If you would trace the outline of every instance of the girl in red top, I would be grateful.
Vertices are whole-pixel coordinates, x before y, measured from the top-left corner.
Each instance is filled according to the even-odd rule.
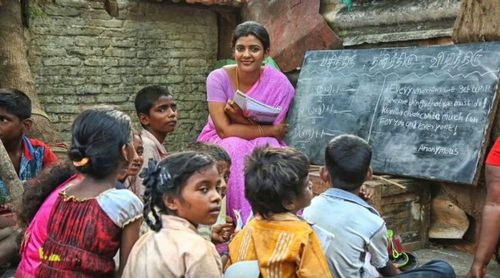
[[[130,190],[115,190],[116,176],[125,168],[135,155],[131,141],[132,137],[130,118],[122,112],[109,109],[92,109],[83,112],[76,119],[72,127],[72,140],[69,156],[78,171],[83,175],[83,179],[69,181],[56,200],[48,222],[47,239],[39,251],[41,262],[35,273],[35,277],[113,277],[115,270],[115,264],[113,258],[120,248],[120,273],[134,243],[138,239],[143,207],[141,202]]]

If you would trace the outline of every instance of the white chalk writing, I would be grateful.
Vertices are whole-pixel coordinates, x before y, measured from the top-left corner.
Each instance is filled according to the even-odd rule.
[[[429,67],[431,68],[446,69],[460,69],[466,66],[472,66],[476,67],[480,66],[480,59],[483,55],[483,49],[479,49],[475,51],[464,51],[446,52],[444,51],[440,52],[435,56],[431,58],[431,63]]]

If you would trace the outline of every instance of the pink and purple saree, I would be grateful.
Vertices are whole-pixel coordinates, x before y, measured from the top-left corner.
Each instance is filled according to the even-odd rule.
[[[237,137],[229,137],[222,139],[217,134],[215,126],[209,115],[208,121],[198,137],[198,141],[206,142],[216,144],[224,148],[229,154],[232,160],[231,172],[228,184],[227,195],[227,210],[229,215],[235,220],[233,210],[239,210],[244,225],[251,214],[251,207],[244,195],[244,158],[251,153],[255,147],[267,145],[278,147],[285,146],[284,142],[273,137],[260,137],[252,140],[248,140]],[[274,124],[282,122],[285,118],[295,93],[294,89],[284,74],[269,66],[265,66],[260,79],[246,94],[255,99],[274,107],[281,107],[281,112],[274,122]],[[226,103],[229,99],[233,99],[236,90],[233,86],[227,72],[224,68],[214,70],[210,73],[207,79],[207,102],[219,102]]]

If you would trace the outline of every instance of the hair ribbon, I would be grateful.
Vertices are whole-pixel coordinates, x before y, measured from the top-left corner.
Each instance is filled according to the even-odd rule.
[[[87,157],[82,158],[81,160],[77,161],[73,161],[73,165],[76,167],[80,167],[85,165],[91,160]]]
[[[158,184],[164,185],[168,188],[172,186],[171,184],[173,181],[172,177],[168,170],[164,166],[160,166],[158,162],[152,159],[149,159],[148,166],[144,168],[142,172],[139,176],[144,179],[142,184],[147,187],[154,188]]]

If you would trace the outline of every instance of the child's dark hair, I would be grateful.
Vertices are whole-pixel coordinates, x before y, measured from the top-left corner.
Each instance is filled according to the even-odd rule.
[[[325,165],[331,178],[331,182],[334,187],[349,191],[353,191],[361,186],[365,180],[369,170],[372,153],[371,148],[367,142],[358,136],[350,135],[341,135],[332,139],[328,144],[325,150]]]
[[[79,172],[86,174],[96,179],[104,179],[114,173],[124,162],[122,155],[122,147],[131,142],[132,138],[131,134],[131,124],[129,116],[120,111],[107,108],[95,108],[83,112],[77,116],[72,126],[72,139],[71,146],[69,150],[69,159],[77,164],[83,162],[82,165],[75,167]]]
[[[133,137],[136,136],[140,138],[142,142],[142,136],[140,131],[139,130],[132,126],[131,131],[132,135],[132,139],[133,141]]]
[[[225,162],[229,165],[231,165],[231,159],[228,153],[221,146],[214,144],[202,142],[195,142],[195,143],[188,145],[187,149],[189,150],[206,153],[213,157],[216,162],[221,161]]]
[[[12,89],[0,88],[0,107],[4,108],[8,112],[17,116],[22,120],[30,118],[32,113],[32,105],[31,101],[27,95],[21,91],[16,89]]]
[[[245,196],[251,204],[254,213],[258,213],[265,218],[269,216],[269,213],[280,213],[289,211],[282,205],[288,201],[292,201],[301,196],[307,179],[309,166],[310,164],[308,158],[302,153],[292,148],[281,148],[266,147],[255,149],[251,155],[247,157],[245,167]]]
[[[269,35],[267,31],[264,26],[257,22],[253,21],[247,21],[238,25],[235,29],[232,36],[232,47],[234,48],[237,40],[241,37],[252,35],[256,37],[262,44],[264,48],[264,50],[268,50],[270,47],[270,40]]]
[[[23,194],[22,201],[18,216],[20,227],[27,227],[45,200],[56,188],[67,180],[73,175],[77,173],[71,162],[67,160],[59,161],[52,165],[42,170],[35,178],[31,179],[26,182],[25,190]]]
[[[171,196],[180,197],[187,180],[195,173],[203,170],[215,164],[214,159],[208,155],[190,151],[172,153],[160,161],[149,160],[148,165],[140,175],[144,179],[143,184],[145,185],[144,202],[144,209],[143,213],[146,224],[154,231],[159,231],[162,227],[161,220],[158,212],[164,214],[169,214],[168,210],[163,203],[163,198],[164,194],[170,194]],[[150,218],[149,213],[152,213],[153,219]]]
[[[158,99],[163,96],[173,96],[166,87],[155,85],[150,85],[152,86],[147,86],[141,89],[137,94],[134,102],[137,115],[141,114],[149,115],[149,111],[153,106]]]

